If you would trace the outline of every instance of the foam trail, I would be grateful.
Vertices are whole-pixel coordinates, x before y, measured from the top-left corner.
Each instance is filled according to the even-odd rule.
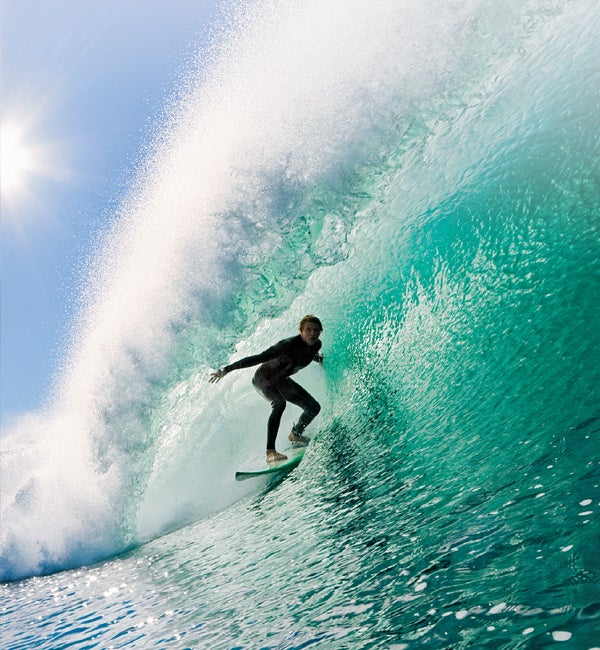
[[[49,409],[19,422],[3,443],[2,577],[14,578],[71,566],[107,555],[228,502],[240,494],[215,463],[224,456],[231,467],[258,443],[241,435],[249,416],[264,417],[243,376],[209,392],[205,382],[209,367],[225,362],[237,342],[240,355],[289,333],[290,305],[306,307],[301,294],[313,275],[351,255],[350,234],[369,215],[361,212],[376,174],[396,166],[404,151],[422,151],[438,120],[448,118],[482,79],[491,79],[499,61],[528,37],[531,6],[508,2],[499,13],[495,2],[330,2],[255,2],[236,11],[230,28],[199,63],[169,115],[111,229],[91,265],[69,351]],[[416,185],[420,161],[405,155],[406,180]],[[541,19],[553,11],[553,3],[534,2]],[[424,193],[413,198],[415,213],[427,204]],[[451,188],[450,176],[440,187]]]

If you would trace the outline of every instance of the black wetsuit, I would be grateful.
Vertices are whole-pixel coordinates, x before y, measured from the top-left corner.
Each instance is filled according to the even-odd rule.
[[[268,421],[267,449],[275,449],[275,442],[283,412],[288,401],[302,408],[303,412],[292,430],[297,435],[301,435],[304,430],[320,411],[320,405],[307,391],[289,377],[318,358],[318,353],[321,348],[321,340],[309,347],[298,335],[281,341],[259,354],[247,357],[226,366],[223,370],[228,373],[233,370],[251,367],[261,363],[254,376],[253,384],[260,394],[271,403],[272,411]]]

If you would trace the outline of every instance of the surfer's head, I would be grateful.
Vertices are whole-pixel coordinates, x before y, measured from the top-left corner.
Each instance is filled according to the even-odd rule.
[[[305,315],[299,323],[299,329],[301,338],[307,345],[311,346],[317,343],[323,328],[321,322],[317,317],[310,315]]]
[[[320,319],[313,315],[305,315],[301,320],[298,328],[301,333],[309,323],[317,326],[320,333],[323,329]]]

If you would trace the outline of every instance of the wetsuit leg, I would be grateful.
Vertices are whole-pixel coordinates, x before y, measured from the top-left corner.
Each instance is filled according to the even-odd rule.
[[[265,378],[259,374],[255,374],[252,382],[254,386],[261,395],[271,403],[272,410],[267,425],[267,450],[271,449],[275,449],[275,442],[279,428],[282,415],[286,406],[286,400],[283,394],[278,390],[277,386],[272,384]]]
[[[305,429],[320,411],[320,405],[306,390],[290,378],[284,378],[274,384],[257,372],[252,380],[254,386],[261,395],[271,403],[272,410],[267,424],[267,449],[275,449],[275,442],[278,432],[282,415],[286,406],[286,400],[300,407],[303,411],[300,417],[293,427],[294,434],[301,435]]]
[[[305,429],[319,413],[321,408],[319,403],[302,387],[290,378],[286,378],[277,383],[277,388],[286,400],[302,408],[303,411],[298,420],[292,427],[293,432],[297,435],[301,435]]]

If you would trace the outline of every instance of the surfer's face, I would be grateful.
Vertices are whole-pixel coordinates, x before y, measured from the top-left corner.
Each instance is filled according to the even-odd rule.
[[[316,323],[308,322],[304,326],[300,333],[301,338],[307,345],[311,346],[315,344],[318,340],[320,336],[321,332],[320,328]]]

